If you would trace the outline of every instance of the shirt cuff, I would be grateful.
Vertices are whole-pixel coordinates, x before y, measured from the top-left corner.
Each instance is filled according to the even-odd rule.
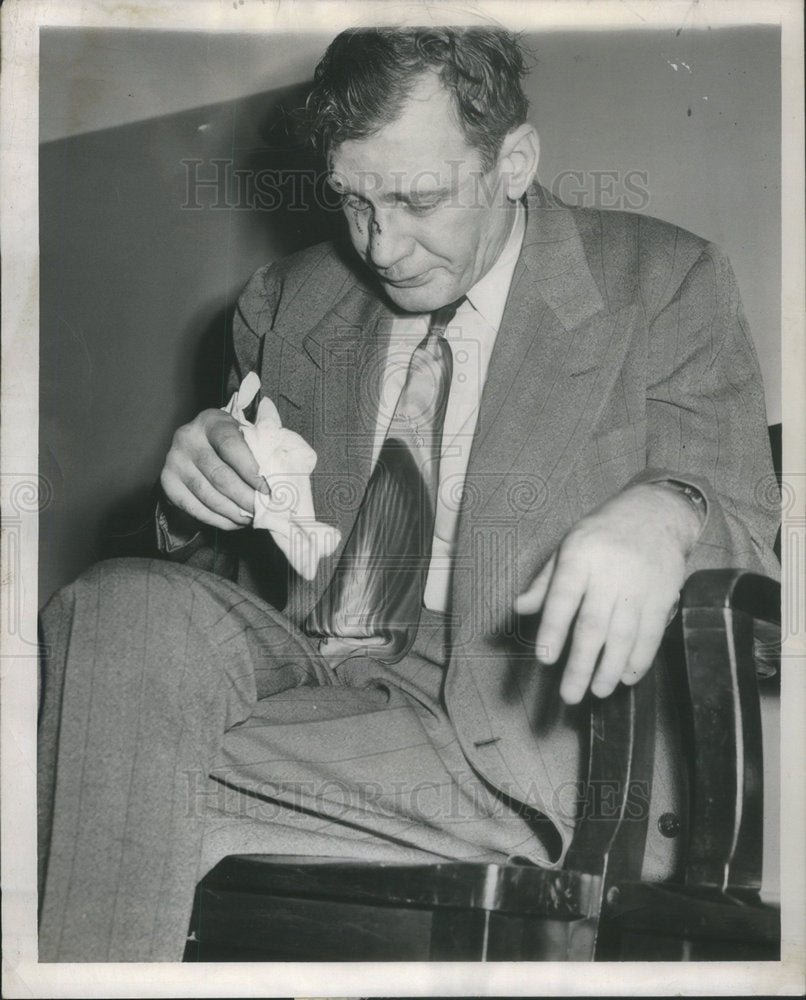
[[[202,535],[198,522],[165,499],[159,499],[156,506],[155,517],[156,540],[159,551],[175,558],[189,557],[202,543]]]

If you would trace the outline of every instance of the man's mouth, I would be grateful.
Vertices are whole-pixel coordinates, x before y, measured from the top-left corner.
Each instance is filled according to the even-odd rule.
[[[407,278],[396,278],[394,279],[384,275],[380,275],[381,280],[386,284],[390,285],[397,288],[405,288],[416,287],[426,283],[429,279],[430,275],[430,271],[425,271]]]

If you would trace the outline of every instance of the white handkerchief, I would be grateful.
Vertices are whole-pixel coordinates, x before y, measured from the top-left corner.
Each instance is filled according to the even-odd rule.
[[[339,544],[340,536],[338,529],[317,521],[315,516],[310,477],[318,459],[316,453],[299,434],[283,426],[274,402],[264,396],[259,403],[254,425],[245,419],[244,410],[252,401],[260,388],[260,380],[256,372],[249,372],[224,409],[237,420],[245,441],[255,458],[261,475],[269,486],[270,494],[255,491],[254,527],[269,530],[295,570],[306,580],[313,580],[320,559],[331,554]]]

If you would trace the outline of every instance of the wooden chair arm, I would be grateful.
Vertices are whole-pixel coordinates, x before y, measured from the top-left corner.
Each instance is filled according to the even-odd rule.
[[[683,882],[647,883],[634,876],[610,881],[604,893],[599,935],[609,942],[609,958],[640,960],[649,958],[730,960],[778,959],[780,943],[780,910],[760,899],[763,847],[763,769],[760,701],[756,677],[770,677],[780,666],[780,585],[768,578],[739,570],[715,570],[693,573],[681,594],[680,613],[668,631],[665,645],[672,684],[678,696],[682,738],[689,764],[689,817]]]
[[[763,768],[761,722],[754,650],[754,622],[780,625],[780,584],[765,577],[733,569],[696,572],[686,583],[680,602],[683,651],[682,689],[693,739],[685,741],[690,751],[691,787],[691,811],[685,881],[688,887],[706,887],[740,894],[757,893],[761,886],[763,833]],[[764,670],[768,672],[775,658],[774,644],[768,632]]]
[[[628,687],[622,685],[607,699],[592,699],[585,798],[581,805],[577,828],[565,861],[565,868],[603,876],[602,891],[616,879],[639,879],[642,869],[648,822],[648,805],[651,793],[655,740],[655,672],[653,668],[638,684]]]

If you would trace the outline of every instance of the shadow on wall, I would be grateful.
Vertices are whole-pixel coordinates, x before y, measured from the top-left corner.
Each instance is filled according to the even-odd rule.
[[[322,201],[322,179],[289,111],[302,104],[309,85],[302,85],[42,145],[40,160],[40,471],[53,485],[53,503],[40,517],[40,603],[98,558],[149,554],[154,544],[151,520],[153,490],[174,430],[202,409],[225,402],[232,313],[238,294],[254,268],[333,235],[338,219],[333,199]]]

